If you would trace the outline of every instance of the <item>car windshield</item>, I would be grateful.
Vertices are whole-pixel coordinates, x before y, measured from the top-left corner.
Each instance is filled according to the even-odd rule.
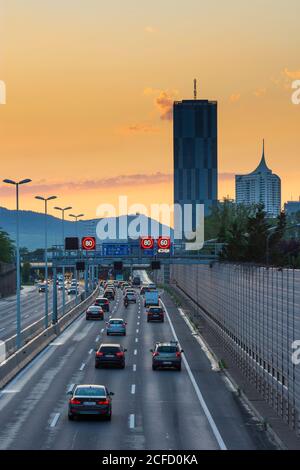
[[[158,346],[157,349],[158,352],[163,353],[176,353],[177,351],[177,347],[175,346]]]
[[[75,393],[75,395],[88,396],[98,396],[105,397],[106,395],[105,389],[101,387],[77,387]]]
[[[122,324],[125,322],[122,320],[110,320],[110,321],[109,323],[113,325],[117,325]]]
[[[162,313],[162,309],[160,308],[151,308],[148,310],[152,313]]]
[[[120,347],[118,346],[101,346],[99,350],[100,351],[104,353],[114,353],[120,351]]]
[[[89,307],[88,311],[89,310],[90,311],[97,311],[97,313],[100,309],[98,308],[100,307],[95,306]]]

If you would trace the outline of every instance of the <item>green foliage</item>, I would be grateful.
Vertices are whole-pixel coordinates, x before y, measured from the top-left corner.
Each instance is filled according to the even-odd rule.
[[[9,263],[13,262],[14,258],[14,245],[12,241],[7,233],[1,230],[0,231],[0,261],[7,263]]]
[[[23,263],[21,275],[22,275],[22,283],[24,284],[28,284],[30,281],[30,274],[31,264],[27,261]]]

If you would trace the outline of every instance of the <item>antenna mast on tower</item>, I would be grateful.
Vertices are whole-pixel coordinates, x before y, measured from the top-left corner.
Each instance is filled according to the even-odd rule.
[[[194,100],[197,100],[197,79],[194,79]]]

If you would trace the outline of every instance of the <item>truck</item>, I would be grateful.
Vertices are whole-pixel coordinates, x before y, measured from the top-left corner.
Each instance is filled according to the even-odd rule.
[[[152,290],[154,291],[146,291],[145,294],[145,298],[144,305],[145,307],[152,306],[158,306],[159,304],[159,294],[157,290]]]

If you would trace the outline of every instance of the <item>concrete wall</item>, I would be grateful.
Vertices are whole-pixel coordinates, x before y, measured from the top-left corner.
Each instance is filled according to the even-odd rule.
[[[299,432],[300,426],[300,366],[292,362],[293,342],[300,339],[300,270],[267,268],[254,266],[215,263],[210,265],[174,265],[171,269],[171,280],[200,307],[199,314],[203,316],[231,356],[247,378],[253,383],[264,398],[291,427]]]
[[[15,294],[16,290],[16,269],[14,265],[0,262],[0,298]]]

